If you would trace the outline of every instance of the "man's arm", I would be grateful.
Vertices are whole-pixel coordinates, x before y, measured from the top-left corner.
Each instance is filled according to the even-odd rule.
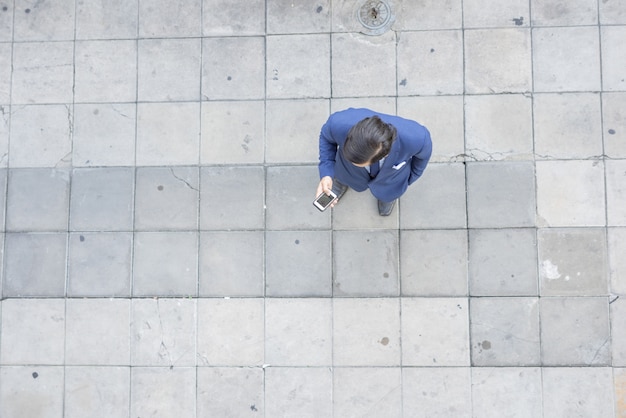
[[[423,173],[430,159],[432,152],[432,143],[431,139],[430,134],[426,128],[424,128],[423,147],[415,154],[414,154],[411,160],[411,174],[409,178],[409,185],[416,181]]]

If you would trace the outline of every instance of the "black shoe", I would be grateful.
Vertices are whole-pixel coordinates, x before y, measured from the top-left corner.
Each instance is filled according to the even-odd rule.
[[[382,216],[389,216],[392,212],[395,205],[397,199],[389,203],[383,202],[380,200],[378,200],[378,205],[379,215]]]
[[[337,180],[333,180],[333,182],[332,191],[337,195],[337,199],[339,199],[345,194],[348,189],[348,186],[343,184]]]

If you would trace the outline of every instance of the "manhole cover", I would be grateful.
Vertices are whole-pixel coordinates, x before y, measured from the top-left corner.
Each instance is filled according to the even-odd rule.
[[[363,33],[369,35],[379,35],[385,33],[390,27],[394,20],[394,16],[388,2],[381,0],[364,0],[357,9],[357,17],[359,21],[364,28]]]

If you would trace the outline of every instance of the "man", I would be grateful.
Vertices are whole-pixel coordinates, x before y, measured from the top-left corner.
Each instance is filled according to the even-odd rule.
[[[368,188],[378,200],[378,208],[380,216],[387,216],[391,214],[396,201],[406,190],[408,186],[417,180],[424,171],[432,153],[432,145],[430,135],[427,129],[416,122],[395,116],[378,113],[371,110],[351,108],[331,115],[321,130],[319,142],[319,167],[320,179],[316,196],[323,192],[329,194],[331,190],[340,198],[347,191],[348,187],[360,192]],[[332,205],[338,203],[338,198]]]

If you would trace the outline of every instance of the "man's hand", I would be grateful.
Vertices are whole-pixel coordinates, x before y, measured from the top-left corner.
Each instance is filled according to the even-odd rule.
[[[318,185],[315,197],[316,199],[322,192],[328,195],[330,195],[331,190],[332,192],[333,181],[332,177],[328,176],[324,176],[320,181]],[[330,205],[331,209],[333,207],[338,203],[339,199],[337,199]]]

